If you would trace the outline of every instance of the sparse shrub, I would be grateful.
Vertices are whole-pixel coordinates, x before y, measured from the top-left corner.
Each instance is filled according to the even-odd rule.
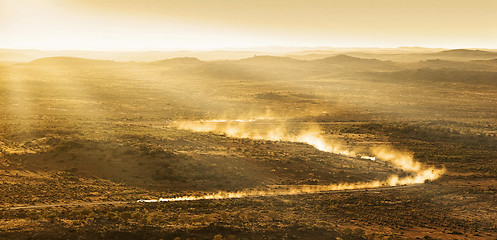
[[[54,223],[58,218],[58,212],[56,211],[48,211],[44,214],[44,218],[51,223]]]
[[[280,216],[280,214],[278,212],[274,211],[269,211],[267,215],[272,221],[273,221],[277,220]]]
[[[223,238],[224,237],[220,234],[218,234],[214,236],[213,239],[214,240],[222,240]]]
[[[119,219],[119,215],[117,213],[113,212],[108,212],[106,216],[108,217],[106,218],[112,221],[117,221]]]
[[[132,217],[130,212],[123,212],[119,214],[121,219],[124,221],[127,221]]]
[[[361,228],[356,228],[353,230],[353,234],[356,236],[365,236],[365,230]]]
[[[33,211],[32,211],[27,214],[27,215],[29,219],[34,220],[38,220],[40,217],[38,213],[39,212]]]

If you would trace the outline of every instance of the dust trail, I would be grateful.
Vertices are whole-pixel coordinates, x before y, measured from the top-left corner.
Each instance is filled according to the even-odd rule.
[[[293,195],[331,191],[360,189],[384,187],[391,187],[404,185],[421,184],[428,180],[434,180],[439,178],[444,173],[445,169],[441,169],[425,165],[414,160],[412,154],[407,153],[395,150],[389,147],[375,147],[369,150],[369,154],[358,153],[351,148],[335,143],[326,140],[321,134],[317,126],[298,133],[293,133],[287,130],[283,125],[276,127],[270,124],[262,127],[249,125],[263,118],[257,119],[249,119],[245,120],[241,119],[231,120],[222,119],[193,121],[183,121],[173,122],[178,129],[188,130],[198,132],[211,132],[220,134],[224,134],[230,137],[277,141],[283,141],[305,143],[310,145],[321,151],[337,154],[349,157],[359,158],[374,161],[383,161],[391,163],[393,166],[410,174],[404,177],[399,177],[399,175],[390,175],[387,180],[379,180],[366,182],[344,183],[325,185],[298,185],[281,187],[277,189],[257,190],[245,190],[234,192],[220,192],[199,196],[186,196],[171,198],[164,198],[149,200],[139,200],[139,202],[156,202],[187,201],[207,199],[218,199],[239,198],[255,196]]]

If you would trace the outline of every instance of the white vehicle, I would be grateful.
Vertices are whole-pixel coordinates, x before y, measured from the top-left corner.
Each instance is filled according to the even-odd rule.
[[[138,202],[136,203],[145,203],[158,202],[158,200],[150,200],[140,199],[136,201]]]

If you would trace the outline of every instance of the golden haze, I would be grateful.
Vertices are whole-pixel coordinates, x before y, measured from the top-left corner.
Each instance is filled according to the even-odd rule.
[[[42,1],[32,0],[0,1],[0,14],[2,18],[0,22],[0,48],[67,49],[106,50],[167,49],[189,49],[244,48],[258,46],[332,46],[337,47],[360,46],[392,47],[401,46],[416,46],[458,48],[468,47],[495,48],[497,14],[497,2],[491,0],[433,1],[393,1],[389,0],[369,1],[364,0],[346,1],[326,1],[322,0],[304,1],[240,1],[218,0],[214,1],[172,0],[165,1],[151,0],[142,1],[134,0],[117,1],[50,0]]]

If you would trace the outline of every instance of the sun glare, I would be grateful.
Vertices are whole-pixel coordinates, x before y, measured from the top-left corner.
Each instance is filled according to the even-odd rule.
[[[213,5],[203,11],[205,3],[159,2],[148,2],[148,5],[155,5],[162,10],[155,10],[153,14],[133,14],[133,8],[139,7],[150,10],[146,2],[128,1],[122,6],[112,7],[111,0],[107,4],[93,1],[19,0],[19,1],[0,1],[0,48],[37,49],[58,50],[62,49],[81,50],[161,50],[184,49],[195,50],[233,48],[246,48],[262,46],[291,46],[374,47],[420,46],[453,48],[464,47],[483,47],[492,48],[495,38],[485,26],[471,29],[475,34],[469,34],[466,28],[458,28],[454,23],[443,21],[439,27],[444,27],[444,32],[431,27],[426,21],[437,20],[437,16],[429,16],[428,20],[422,21],[407,14],[397,19],[385,17],[370,19],[371,12],[361,12],[355,23],[344,11],[356,11],[354,6],[343,6],[329,9],[333,13],[327,14],[321,9],[314,9],[315,13],[298,11],[299,6],[284,4],[288,9],[277,8],[279,1],[272,6],[258,2],[251,5],[241,4]],[[495,19],[486,13],[473,18],[474,23],[490,22]],[[168,4],[177,7],[176,11],[185,11],[183,15],[168,9]],[[392,10],[384,9],[379,10],[388,12],[404,10],[398,6]],[[256,6],[269,8],[270,11],[279,11],[272,14]],[[412,31],[403,30],[406,24],[412,26]],[[330,4],[324,4],[323,8],[329,7]],[[232,14],[237,11],[241,14]]]

